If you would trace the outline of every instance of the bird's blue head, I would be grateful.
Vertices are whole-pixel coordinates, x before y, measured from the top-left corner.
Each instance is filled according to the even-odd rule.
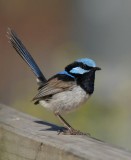
[[[79,59],[74,62],[77,62],[77,66],[76,66],[70,70],[70,73],[77,74],[83,74],[90,71],[91,68],[96,67],[96,65],[94,61],[90,59],[86,58],[81,58],[83,59]]]
[[[84,75],[82,74],[87,73],[91,71],[91,70],[96,71],[96,70],[100,70],[100,68],[96,67],[96,65],[95,61],[91,60],[93,59],[86,58],[82,58],[77,60],[65,67],[65,71],[61,72],[58,73],[61,74],[65,74],[71,77],[73,77],[79,75]]]
[[[83,59],[79,59],[74,62],[66,67],[65,70],[69,73],[75,75],[82,75],[82,74],[90,72],[92,70],[97,71],[95,70],[100,70],[100,68],[96,67],[96,65],[95,61],[91,60],[93,59],[85,58],[81,58]]]

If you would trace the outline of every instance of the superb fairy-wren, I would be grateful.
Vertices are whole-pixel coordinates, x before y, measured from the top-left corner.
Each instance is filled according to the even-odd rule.
[[[32,57],[13,30],[9,29],[8,30],[7,32],[9,40],[12,45],[17,52],[30,67],[36,76],[39,87],[38,89],[38,93],[33,99],[34,103],[36,104],[40,104],[47,109],[52,111],[59,119],[64,125],[67,129],[68,130],[63,131],[66,135],[66,133],[71,134],[83,134],[83,133],[74,129],[65,121],[61,115],[63,113],[69,112],[77,108],[86,101],[88,100],[88,99],[92,94],[94,90],[95,71],[100,69],[101,68],[97,67],[94,61],[90,59],[86,58],[79,59],[70,64],[65,67],[64,71],[58,73],[53,76],[47,80]]]

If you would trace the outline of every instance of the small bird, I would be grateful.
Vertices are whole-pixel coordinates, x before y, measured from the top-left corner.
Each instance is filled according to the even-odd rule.
[[[37,79],[38,86],[39,86],[38,90],[38,94],[33,98],[34,104],[40,104],[45,108],[53,112],[55,115],[66,128],[67,129],[62,131],[63,134],[77,135],[81,135],[85,134],[83,133],[78,130],[76,130],[69,125],[60,114],[65,113],[72,111],[76,109],[89,99],[89,97],[93,94],[94,90],[95,71],[100,70],[102,69],[98,67],[97,68],[95,62],[91,59],[87,58],[83,58],[79,59],[68,65],[67,65],[63,71],[59,72],[47,80],[32,57],[23,44],[16,34],[12,29],[8,28],[7,35],[9,41],[16,51],[29,66],[31,68]]]

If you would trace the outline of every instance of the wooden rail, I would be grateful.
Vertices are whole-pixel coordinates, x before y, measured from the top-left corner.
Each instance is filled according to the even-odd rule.
[[[0,104],[0,160],[80,160],[78,159],[87,160],[131,160],[131,153],[114,147],[105,143],[86,136],[61,135],[57,135],[58,126],[40,120],[20,112],[4,105]]]

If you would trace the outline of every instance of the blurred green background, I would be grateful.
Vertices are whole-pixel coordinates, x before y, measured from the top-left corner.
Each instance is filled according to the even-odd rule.
[[[0,82],[0,102],[11,106],[23,112],[38,117],[43,120],[46,121],[61,125],[53,114],[47,111],[40,106],[35,106],[31,101],[32,97],[37,93],[37,87],[34,75],[10,45],[5,35],[8,27],[14,29],[34,58],[47,78],[60,71],[68,64],[79,58],[86,57],[93,58],[102,70],[96,73],[95,91],[93,95],[86,104],[75,112],[63,116],[73,127],[89,133],[94,137],[115,145],[121,147],[131,150],[131,84],[131,8],[131,1],[127,0],[81,0],[37,0],[39,1],[31,0],[0,0],[0,71],[1,75]]]

